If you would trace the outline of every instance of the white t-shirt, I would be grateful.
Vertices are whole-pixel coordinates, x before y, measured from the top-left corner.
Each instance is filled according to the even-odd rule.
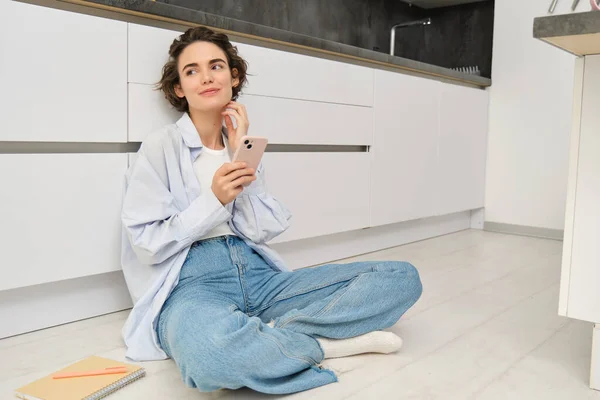
[[[193,163],[194,172],[198,179],[201,190],[211,190],[212,183],[215,172],[225,163],[230,162],[230,158],[227,140],[224,136],[223,141],[225,144],[225,148],[221,150],[217,150],[211,149],[205,146],[201,150],[199,155]],[[224,235],[235,235],[227,223],[225,222],[215,228],[198,240],[201,240]]]

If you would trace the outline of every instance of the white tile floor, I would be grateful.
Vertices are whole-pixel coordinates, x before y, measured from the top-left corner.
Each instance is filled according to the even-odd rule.
[[[398,353],[387,355],[369,354],[327,361],[330,365],[342,371],[340,382],[305,392],[286,396],[267,396],[245,389],[235,391],[223,390],[211,394],[197,392],[184,386],[172,361],[144,363],[148,376],[112,395],[110,399],[257,399],[261,398],[328,399],[515,399],[600,399],[600,392],[588,389],[592,325],[557,316],[561,242],[556,241],[469,230],[345,260],[407,260],[419,267],[424,285],[424,294],[418,303],[391,329],[404,339],[404,346]],[[15,388],[89,355],[99,355],[124,361],[124,352],[119,333],[128,312],[121,312],[11,338],[0,340],[0,399],[11,399]]]

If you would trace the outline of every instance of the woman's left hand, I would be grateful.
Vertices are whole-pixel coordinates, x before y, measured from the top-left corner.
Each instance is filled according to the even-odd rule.
[[[225,108],[221,114],[224,116],[225,123],[228,133],[228,141],[233,153],[237,150],[240,138],[247,134],[249,126],[249,122],[245,106],[232,100],[231,102],[226,105]],[[234,129],[232,118],[234,118],[237,126]]]

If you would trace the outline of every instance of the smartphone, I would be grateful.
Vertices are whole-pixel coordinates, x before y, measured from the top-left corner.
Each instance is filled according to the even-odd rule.
[[[267,138],[254,136],[244,136],[240,139],[240,143],[232,159],[232,162],[242,161],[247,163],[247,168],[253,168],[256,172],[268,143]]]

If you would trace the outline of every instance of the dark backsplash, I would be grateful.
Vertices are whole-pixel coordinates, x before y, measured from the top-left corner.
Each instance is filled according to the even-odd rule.
[[[425,15],[432,18],[431,25],[420,27],[401,29],[397,31],[397,42],[395,54],[408,58],[448,68],[478,66],[483,77],[491,78],[493,30],[494,18],[494,0],[486,1],[436,9],[426,10]],[[400,39],[408,30],[414,30],[420,33],[410,32]]]
[[[290,31],[368,49],[389,53],[390,28],[394,24],[431,16],[433,24],[423,27],[410,27],[397,30],[395,55],[449,68],[478,65],[484,77],[491,77],[491,66],[494,0],[429,10],[411,6],[399,0],[205,0],[156,0],[166,3]]]

